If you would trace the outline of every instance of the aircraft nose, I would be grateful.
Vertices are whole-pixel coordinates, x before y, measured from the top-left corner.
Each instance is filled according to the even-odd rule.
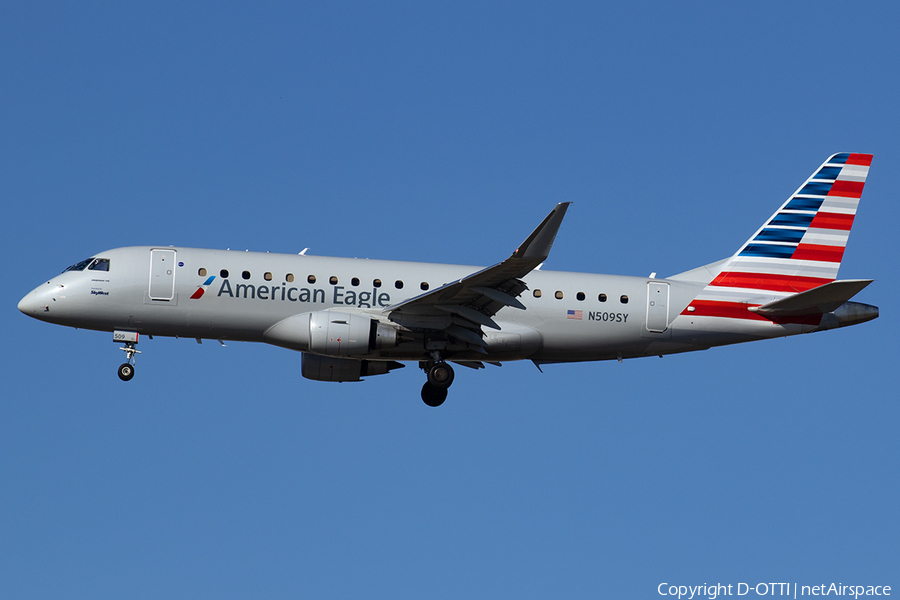
[[[72,291],[77,289],[77,281],[75,286],[70,286],[71,282],[58,279],[53,279],[37,287],[24,297],[18,304],[19,310],[30,317],[47,322],[66,324],[66,320],[72,316],[73,303],[66,300],[67,295],[71,295]],[[76,302],[74,309],[78,307]]]
[[[40,318],[49,303],[48,292],[46,286],[40,286],[31,291],[19,301],[18,308],[22,313],[31,317]]]
[[[34,294],[35,293],[31,292],[21,299],[18,304],[18,309],[23,313],[29,316],[34,314],[33,308],[35,303],[34,300]]]

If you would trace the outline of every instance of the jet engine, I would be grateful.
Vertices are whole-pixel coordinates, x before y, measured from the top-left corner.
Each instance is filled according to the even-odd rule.
[[[372,354],[375,350],[394,347],[398,344],[397,329],[373,319],[367,315],[332,311],[319,311],[292,316],[278,323],[269,329],[264,335],[265,342],[278,346],[330,356],[366,356]]]

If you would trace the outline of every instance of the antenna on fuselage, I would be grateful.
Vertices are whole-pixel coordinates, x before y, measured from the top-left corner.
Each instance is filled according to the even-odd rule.
[[[304,248],[300,253],[299,251],[299,255],[304,256],[309,249],[308,247],[306,248]]]

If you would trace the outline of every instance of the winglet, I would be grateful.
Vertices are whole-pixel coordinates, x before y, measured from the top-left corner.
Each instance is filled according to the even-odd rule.
[[[522,259],[529,259],[538,258],[541,262],[548,257],[551,248],[568,207],[571,202],[563,202],[558,204],[542,222],[514,252],[511,257]]]

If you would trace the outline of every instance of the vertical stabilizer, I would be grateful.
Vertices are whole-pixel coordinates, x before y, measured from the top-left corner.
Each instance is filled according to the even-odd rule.
[[[836,279],[843,255],[872,159],[870,154],[839,153],[830,157],[813,174],[737,252],[723,264],[720,272],[706,287],[692,304],[692,314],[744,318],[761,318],[746,311],[749,304],[763,304],[830,283]]]

